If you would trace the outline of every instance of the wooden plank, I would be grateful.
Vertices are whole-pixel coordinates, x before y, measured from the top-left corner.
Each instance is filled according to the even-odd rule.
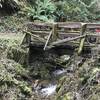
[[[50,44],[51,45],[47,47],[51,48],[52,48],[52,47],[57,45],[60,44],[71,41],[79,39],[86,36],[87,35],[81,35],[83,36],[79,36],[74,38],[68,38],[61,40],[59,40]]]
[[[66,22],[64,23],[58,23],[58,28],[71,28],[76,29],[77,28],[81,28],[81,23],[79,22]]]
[[[53,23],[28,23],[27,26],[28,26],[28,30],[41,31],[50,31],[52,28]],[[61,28],[68,29],[79,29],[83,26],[81,24],[83,23],[77,22],[66,22],[60,23],[62,22],[58,23],[60,22],[56,23],[57,25],[57,29],[63,29]],[[100,24],[94,23],[84,23],[87,24],[87,28],[90,29],[100,29]]]
[[[90,29],[100,29],[100,24],[94,23],[87,23],[87,28]]]
[[[26,24],[29,25],[34,25],[43,26],[47,26],[52,27],[52,25],[53,23],[41,22],[30,22]]]
[[[70,42],[59,44],[55,45],[58,46],[65,46],[69,45],[73,47],[73,46],[78,47],[79,47],[80,42],[72,41],[68,41]],[[30,45],[33,46],[40,46],[44,47],[44,45],[45,43],[37,41],[31,41]],[[85,42],[84,47],[95,47],[95,44],[90,44],[86,43]],[[49,47],[51,46],[47,46],[46,49],[47,50],[52,48],[56,46]],[[37,44],[37,42],[38,42],[38,43]]]
[[[42,34],[49,35],[50,31],[36,31],[32,30],[34,31],[29,31],[33,34]]]
[[[39,40],[39,41],[44,43],[46,40],[43,38],[37,35],[33,34],[31,36],[33,37],[30,37],[38,40]],[[31,40],[32,42],[32,39]]]
[[[31,23],[33,22],[27,24],[28,30],[32,30],[39,31],[39,30],[44,31],[50,31],[52,27],[52,24],[50,23]]]
[[[33,34],[44,34],[49,35],[50,31],[29,31]],[[60,34],[67,34],[65,35],[70,34],[75,34],[80,33],[78,32],[73,31],[75,32],[68,31],[70,32],[58,31],[57,29],[57,33]]]
[[[59,23],[58,28],[63,28],[68,29],[66,28],[76,29],[80,29],[81,27],[81,23],[67,23],[65,24],[60,24]],[[98,29],[96,28],[100,29],[100,24],[92,23],[85,23],[87,24],[87,28],[90,29]]]
[[[58,27],[61,28],[81,28],[82,25],[81,24],[83,23],[79,22],[71,22],[69,23],[58,23]],[[95,23],[85,23],[83,24],[87,24],[87,28],[91,29],[94,28],[92,29],[99,28],[100,30],[100,24],[98,23],[99,24]]]
[[[81,35],[77,32],[78,33],[72,32],[68,32],[70,33],[64,32],[58,32],[58,37],[61,38],[59,37],[63,38],[66,37],[64,38],[69,37],[75,37]],[[32,31],[32,34],[39,35],[42,37],[42,36],[46,37],[45,36],[49,35],[50,31],[49,32],[43,31]],[[100,37],[100,35],[95,33],[91,34],[87,34],[87,36]]]

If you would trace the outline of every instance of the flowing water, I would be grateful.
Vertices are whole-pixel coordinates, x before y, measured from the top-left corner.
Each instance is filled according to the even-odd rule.
[[[48,96],[46,97],[51,96],[56,93],[57,83],[57,82],[61,76],[62,77],[66,72],[66,69],[58,69],[54,71],[53,70],[52,75],[55,77],[52,77],[51,81],[48,81],[48,85],[47,83],[42,89],[41,85],[40,87],[36,87],[36,89],[34,90],[36,90],[43,96]],[[41,83],[42,83],[42,82],[41,81]]]
[[[56,85],[50,84],[48,87],[41,89],[41,93],[44,95],[49,96],[55,93],[55,92],[57,85],[55,84]]]
[[[54,76],[58,76],[64,74],[66,71],[66,69],[59,69],[53,72]]]

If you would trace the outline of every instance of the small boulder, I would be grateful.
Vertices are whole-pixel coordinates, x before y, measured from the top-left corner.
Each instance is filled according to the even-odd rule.
[[[70,56],[68,55],[64,55],[60,56],[60,61],[63,63],[67,62],[70,58]]]

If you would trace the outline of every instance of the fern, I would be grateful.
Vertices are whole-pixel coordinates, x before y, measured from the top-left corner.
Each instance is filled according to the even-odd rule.
[[[26,7],[24,11],[26,12],[28,16],[32,18],[34,20],[48,21],[52,19],[53,19],[54,15],[53,17],[53,14],[56,9],[55,5],[50,1],[52,0],[37,0],[35,3],[35,5],[31,5],[28,7]]]

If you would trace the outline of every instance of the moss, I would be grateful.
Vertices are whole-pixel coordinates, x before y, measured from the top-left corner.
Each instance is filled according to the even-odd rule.
[[[22,36],[24,35],[20,34],[15,34],[13,33],[8,35],[4,33],[5,34],[0,34],[0,46],[8,47],[13,46],[19,46],[23,37]]]
[[[56,100],[74,100],[73,95],[73,93],[69,92],[67,93],[66,93],[63,95],[56,98]]]
[[[18,87],[21,89],[22,93],[26,94],[27,96],[27,94],[30,95],[32,94],[32,88],[28,86],[29,85],[25,82],[19,82]]]
[[[27,81],[23,79],[25,78],[22,77],[26,77],[28,74],[28,70],[24,68],[24,66],[19,64],[24,64],[26,61],[27,55],[27,51],[26,49],[22,49],[20,46],[21,42],[23,38],[23,35],[21,34],[8,34],[10,35],[5,34],[1,35],[0,33],[0,47],[1,53],[2,57],[1,55],[0,66],[0,93],[4,94],[1,96],[3,99],[5,96],[9,96],[9,98],[4,98],[6,99],[10,100],[14,98],[16,100],[23,97],[23,95],[27,95],[27,97],[30,93],[31,95],[31,90],[30,86],[29,86]],[[24,82],[25,81],[27,82]]]
[[[27,76],[28,75],[28,71],[21,65],[12,60],[8,60],[7,59],[0,61],[0,93],[6,94],[5,93],[6,90],[7,92],[6,96],[7,95],[9,95],[11,98],[10,94],[11,96],[11,94],[8,93],[11,92],[13,93],[14,92],[14,93],[14,95],[12,96],[13,99],[15,95],[16,98],[17,96],[18,98],[19,92],[21,95],[25,95],[27,96],[32,94],[32,90],[30,86],[29,85],[28,81],[24,80],[23,77],[23,76]],[[15,93],[14,91],[14,90],[16,91]],[[7,99],[10,100],[12,99]],[[12,88],[14,89],[11,89]]]
[[[73,100],[73,96],[71,92],[69,92],[65,94],[64,95],[62,99],[63,100]]]
[[[61,88],[66,80],[66,76],[63,76],[59,81],[59,83],[56,89],[56,92],[59,93],[59,91],[63,90]]]
[[[1,50],[0,48],[2,55],[3,59],[4,57],[10,59],[12,59],[21,64],[26,64],[28,56],[28,49],[26,48],[21,48],[21,43],[23,39],[23,35],[21,34],[12,34],[6,35],[8,34],[2,34],[4,35],[0,35],[0,44]]]
[[[27,76],[28,71],[23,68],[24,67],[19,64],[11,60],[7,60],[6,58],[6,60],[1,62],[0,67],[0,73],[1,71],[0,76],[0,81],[3,82],[11,82],[16,83],[15,78],[16,77],[19,75],[25,75],[26,74]]]
[[[12,59],[21,64],[26,64],[26,63],[28,59],[28,49],[23,49],[20,47],[15,48],[17,47],[10,47],[7,53],[7,57],[8,59]]]

